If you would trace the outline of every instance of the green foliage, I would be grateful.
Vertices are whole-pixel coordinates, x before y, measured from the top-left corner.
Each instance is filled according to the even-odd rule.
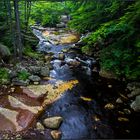
[[[0,84],[7,84],[9,80],[9,73],[8,69],[4,68],[0,68]]]
[[[125,77],[128,79],[139,79],[140,73],[139,75],[140,67],[140,39],[139,41],[140,35],[140,7],[140,1],[136,0],[137,1],[131,1],[127,2],[115,0],[110,0],[112,1],[90,1],[86,3],[79,8],[74,12],[72,14],[72,20],[69,24],[70,27],[75,29],[80,32],[92,31],[91,32],[91,34],[84,38],[83,41],[85,45],[86,46],[82,47],[82,52],[89,54],[89,53],[94,54],[99,49],[101,50],[99,56],[102,69],[114,72],[119,77]]]
[[[27,80],[30,75],[30,73],[25,70],[23,70],[19,72],[18,75],[18,79],[25,81]]]
[[[42,54],[38,53],[34,51],[33,51],[31,47],[25,47],[24,49],[24,53],[23,51],[24,55],[25,55],[32,58],[36,59],[40,59],[42,56]]]
[[[65,4],[62,2],[37,2],[33,3],[31,15],[30,24],[36,23],[40,23],[42,26],[46,26],[53,27],[58,23],[59,23],[60,19],[60,15],[69,13],[69,9],[70,10],[68,6],[67,7],[68,4],[69,6],[71,2],[67,2],[67,4],[67,6],[66,4],[65,2]]]
[[[125,45],[121,42],[119,43],[115,43],[106,48],[101,51],[101,53],[100,57],[101,61],[100,63],[102,68],[105,70],[111,71],[115,73],[118,77],[126,77],[128,79],[136,79],[140,76],[139,69],[139,63],[135,60],[137,60],[137,55],[134,53],[132,48],[126,49],[127,48],[123,47]]]
[[[118,9],[121,9],[121,11],[119,11],[120,14],[124,12],[124,10],[123,10],[126,6],[128,4],[124,4],[123,0],[122,2],[117,0],[107,1],[98,1],[94,0],[96,1],[87,1],[87,2],[82,4],[78,9],[71,14],[72,18],[71,22],[69,24],[70,27],[75,29],[80,32],[85,33],[87,31],[92,31],[101,26],[99,25],[102,24],[114,19],[114,17],[117,17],[118,15]]]
[[[85,47],[82,47],[82,52],[88,55],[92,54],[92,47],[87,46],[83,46]]]

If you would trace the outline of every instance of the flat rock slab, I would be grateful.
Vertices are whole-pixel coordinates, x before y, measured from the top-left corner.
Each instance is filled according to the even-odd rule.
[[[68,33],[65,31],[63,31],[65,32],[60,34],[58,30],[58,32],[54,31],[49,31],[47,30],[43,32],[43,36],[47,38],[51,41],[53,41],[54,44],[66,44],[77,43],[75,42],[79,41],[80,37],[79,39],[79,35],[72,33]]]
[[[68,90],[70,90],[79,82],[76,80],[72,80],[70,81],[65,82],[61,81],[57,81],[56,83],[44,85],[32,85],[25,87],[15,87],[15,91],[6,95],[1,96],[0,101],[0,125],[1,123],[0,131],[4,131],[17,132],[25,130],[30,127],[33,126],[37,119],[37,118],[39,115],[47,105],[53,102],[59,98],[60,98],[63,93]]]

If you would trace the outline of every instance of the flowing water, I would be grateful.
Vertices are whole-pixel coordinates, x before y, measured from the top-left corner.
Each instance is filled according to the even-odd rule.
[[[91,79],[93,76],[90,65],[95,64],[95,59],[84,58],[82,55],[75,54],[75,52],[69,53],[68,51],[67,53],[63,53],[65,54],[65,58],[64,60],[60,60],[55,57],[55,59],[51,62],[53,66],[53,70],[50,73],[50,77],[56,79],[54,80],[58,80],[69,81],[75,79],[79,81],[79,84],[71,90],[66,91],[61,98],[54,102],[51,106],[47,108],[41,119],[42,121],[45,117],[52,116],[56,116],[61,115],[64,119],[64,120],[60,128],[60,129],[62,133],[62,139],[68,139],[101,138],[113,138],[113,131],[109,122],[108,118],[107,118],[105,113],[101,111],[100,105],[95,101],[94,97],[97,93],[95,88],[95,84],[90,82],[92,81],[95,82],[97,77],[95,73],[95,80]],[[57,45],[49,44],[49,42],[42,37],[38,46],[39,47],[39,51],[48,53],[49,52],[53,52],[56,57],[62,50],[70,47],[70,45]],[[70,67],[67,63],[73,61],[73,62],[77,61],[77,59],[81,60],[82,63],[83,61],[83,65],[79,66],[79,68],[75,67]],[[34,32],[40,39],[40,33],[37,32],[39,31],[34,30]]]

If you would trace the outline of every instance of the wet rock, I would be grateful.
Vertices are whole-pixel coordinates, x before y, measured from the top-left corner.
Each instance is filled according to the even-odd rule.
[[[34,122],[36,117],[36,116],[42,108],[41,106],[32,106],[32,103],[27,105],[26,106],[25,102],[21,102],[21,98],[18,98],[20,99],[8,95],[6,98],[4,97],[0,99],[1,104],[0,111],[0,125],[1,123],[0,131],[9,131],[14,132],[21,131],[30,126],[31,126],[32,122]],[[24,97],[24,100],[30,99],[26,97],[28,96]],[[5,107],[1,107],[6,105],[8,104],[9,105]],[[17,94],[18,97],[21,94]],[[33,99],[30,100],[34,101]]]
[[[69,17],[70,16],[65,15],[61,15],[60,21],[61,19],[61,21],[66,23],[67,21],[68,23]]]
[[[60,44],[68,44],[77,42],[79,40],[79,36],[74,34],[68,34],[66,35],[62,37],[61,36]]]
[[[59,58],[60,60],[64,60],[65,59],[65,55],[63,53],[59,53]]]
[[[58,129],[59,128],[61,123],[62,123],[63,119],[62,117],[58,116],[54,117],[46,118],[44,121],[44,125],[48,128],[54,129]]]
[[[130,94],[126,95],[130,98],[134,97],[138,95],[140,95],[140,88],[136,88],[134,89],[133,90]]]
[[[110,110],[114,109],[116,107],[111,103],[109,103],[105,105],[104,108]]]
[[[62,22],[58,24],[56,24],[57,29],[58,28],[65,28],[66,26],[66,24]]]
[[[47,97],[45,99],[44,104],[49,104],[51,103],[60,97],[60,95],[64,93],[65,91],[70,90],[77,84],[78,84],[78,81],[76,80],[72,80],[67,82],[57,81],[55,85],[50,84],[44,85],[30,85],[26,87],[22,87],[24,93],[33,98],[41,97],[47,94]],[[54,88],[55,87],[57,88]]]
[[[45,61],[48,62],[50,62],[51,61],[53,57],[49,55],[46,55],[45,57]]]
[[[31,106],[25,105],[25,104],[14,97],[9,95],[8,98],[10,105],[15,108],[19,108],[24,110],[28,110],[34,114],[36,114],[41,111],[42,111],[43,108],[40,106]]]
[[[113,73],[109,71],[106,71],[101,69],[99,73],[100,76],[105,78],[112,79],[117,79],[116,75]]]
[[[9,76],[11,79],[17,77],[18,73],[14,70],[15,71],[10,71]]]
[[[61,135],[62,135],[61,131],[56,130],[52,130],[54,131],[51,131],[51,135],[54,140],[60,140],[61,139]]]
[[[129,109],[123,109],[124,113],[128,115],[132,113],[131,112]]]
[[[63,53],[67,53],[68,51],[68,49],[63,49],[62,51]]]
[[[119,97],[118,99],[117,97],[116,103],[121,104],[123,103],[122,99]]]
[[[129,122],[129,119],[128,118],[120,117],[119,116],[118,121],[123,122]]]
[[[36,125],[37,130],[41,131],[45,130],[44,126],[39,122],[37,122]]]
[[[28,77],[30,78],[29,79],[34,82],[38,82],[42,79],[38,76],[36,75],[32,75]]]
[[[39,74],[41,69],[39,66],[30,66],[28,69],[31,74]]]
[[[41,76],[45,76],[43,77],[48,76],[49,76],[50,71],[48,67],[42,67],[40,72]]]
[[[130,105],[133,110],[137,112],[140,112],[140,95],[136,97],[135,101],[132,102],[131,105]]]
[[[24,81],[17,78],[16,78],[12,79],[12,81],[13,85],[20,86],[25,86],[29,85],[29,80],[28,79]]]
[[[67,58],[66,61],[67,64],[75,67],[79,66],[81,63],[73,59],[71,59]]]
[[[128,83],[127,88],[128,89],[131,91],[137,89],[135,88],[140,88],[140,83],[138,82],[131,82],[133,83]]]
[[[16,65],[16,72],[18,73],[23,72],[28,73],[29,72],[27,68],[27,67],[21,65],[23,64],[20,63]]]

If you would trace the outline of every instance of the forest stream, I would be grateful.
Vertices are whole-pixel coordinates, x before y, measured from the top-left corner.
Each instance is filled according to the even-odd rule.
[[[100,77],[98,71],[98,63],[95,59],[88,56],[84,55],[75,47],[75,43],[79,41],[79,35],[76,34],[69,31],[65,31],[65,29],[50,28],[46,28],[42,31],[33,27],[32,27],[34,34],[39,38],[38,51],[51,57],[51,61],[52,69],[48,77],[43,77],[39,85],[30,85],[26,87],[22,86],[16,86],[12,87],[7,95],[3,95],[0,99],[0,123],[1,125],[0,130],[3,131],[4,130],[9,131],[10,135],[13,135],[13,138],[22,136],[22,139],[52,139],[51,134],[50,136],[51,129],[45,128],[42,125],[45,118],[58,116],[62,117],[63,121],[60,125],[59,130],[57,133],[61,132],[61,139],[86,139],[109,138],[124,138],[137,137],[137,133],[135,130],[137,126],[136,122],[138,118],[137,114],[130,115],[130,110],[127,105],[124,104],[123,107],[118,107],[115,101],[118,94],[118,90],[120,93],[125,91],[125,84],[116,80],[109,80],[105,78]],[[42,127],[41,131],[37,130],[35,126],[37,121]],[[3,132],[1,134],[1,138],[5,138],[9,136]],[[126,114],[119,114],[125,107]],[[128,122],[134,124],[130,128]],[[68,38],[71,38],[72,35],[72,41],[68,42]],[[54,41],[54,37],[58,37],[58,39]],[[58,35],[53,34],[57,31]],[[51,41],[50,37],[53,38]],[[56,42],[59,40],[61,42]],[[135,120],[133,119],[135,116]]]
[[[0,140],[65,140],[69,139],[73,140],[100,139],[140,139],[139,128],[140,130],[140,0],[127,0],[123,1],[119,0],[46,0],[1,0],[0,5]]]

